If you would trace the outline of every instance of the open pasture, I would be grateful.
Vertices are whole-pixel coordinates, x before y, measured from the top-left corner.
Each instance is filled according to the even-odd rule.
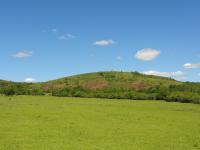
[[[0,96],[0,150],[134,150],[196,150],[200,149],[200,105],[194,104],[172,103],[161,101],[147,101],[142,100],[138,101],[130,100],[120,100],[76,98],[61,98],[46,96],[18,96],[8,97]]]

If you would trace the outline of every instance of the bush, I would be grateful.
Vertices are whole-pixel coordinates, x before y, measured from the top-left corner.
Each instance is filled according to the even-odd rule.
[[[4,88],[2,91],[2,94],[6,94],[4,95],[9,96],[15,95],[15,89],[12,87],[6,87],[8,88]]]

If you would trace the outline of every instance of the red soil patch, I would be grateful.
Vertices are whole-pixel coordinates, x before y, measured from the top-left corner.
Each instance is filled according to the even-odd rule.
[[[43,90],[47,91],[51,89],[62,89],[66,87],[67,86],[63,83],[61,84],[47,84],[42,87],[43,89]]]
[[[131,88],[135,90],[142,90],[147,89],[151,87],[150,85],[142,82],[135,82],[131,84],[130,87]]]
[[[102,89],[106,87],[107,87],[108,83],[107,81],[92,81],[85,83],[83,86],[83,87],[91,90],[95,90]]]

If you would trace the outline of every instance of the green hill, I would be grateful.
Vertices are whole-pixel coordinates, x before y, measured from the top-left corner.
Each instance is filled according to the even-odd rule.
[[[14,95],[12,94],[21,95],[48,95],[70,97],[91,97],[106,98],[129,99],[141,99],[174,101],[200,103],[200,83],[184,82],[180,82],[170,78],[161,77],[141,74],[137,72],[118,72],[112,71],[110,72],[102,72],[90,73],[72,76],[46,82],[38,83],[20,83],[4,81],[0,81],[0,93],[8,95]]]

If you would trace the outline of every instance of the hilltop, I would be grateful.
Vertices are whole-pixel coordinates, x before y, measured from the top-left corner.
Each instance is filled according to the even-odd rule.
[[[0,80],[0,93],[8,95],[48,95],[68,97],[91,97],[106,98],[129,99],[142,99],[157,100],[176,101],[185,102],[200,103],[200,83],[182,82],[169,78],[150,75],[146,75],[136,72],[121,72],[111,71],[109,72],[99,72],[83,74],[66,77],[46,82],[38,83],[19,83]]]

